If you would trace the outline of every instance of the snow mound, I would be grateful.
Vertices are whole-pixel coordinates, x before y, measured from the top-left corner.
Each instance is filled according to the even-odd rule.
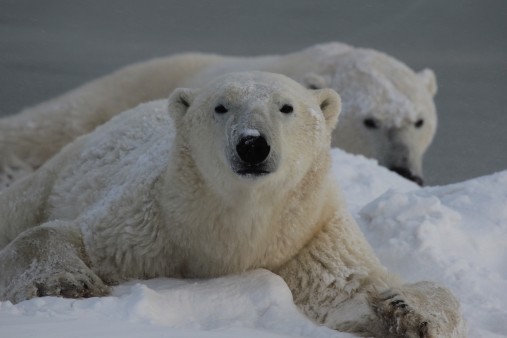
[[[358,219],[363,231],[383,263],[393,272],[400,274],[406,281],[433,280],[449,287],[459,298],[470,329],[470,337],[507,337],[507,171],[449,186],[425,188],[407,193],[390,191],[363,208]]]
[[[414,190],[420,188],[417,184],[405,179],[384,167],[378,165],[377,160],[368,159],[361,155],[357,155],[349,154],[339,149],[332,149],[332,173],[337,180],[345,196],[349,210],[355,215],[363,206],[384,193],[390,189],[403,192]]]
[[[351,337],[314,324],[301,313],[293,303],[290,290],[280,277],[266,270],[259,269],[239,275],[203,280],[183,280],[162,278],[144,281],[132,281],[115,287],[111,297],[96,298],[77,300],[46,297],[25,301],[13,306],[10,302],[0,302],[0,337],[7,337],[140,337],[159,337],[163,333],[169,333],[171,337],[320,337]]]
[[[408,281],[434,280],[450,288],[460,300],[470,330],[469,337],[507,337],[507,208],[507,171],[448,186],[421,188],[363,157],[351,155],[333,149],[333,174],[341,185],[351,211],[383,263],[394,273],[398,274]],[[34,299],[13,305],[9,302],[0,302],[0,337],[52,337],[143,338],[166,337],[352,337],[314,324],[300,313],[294,304],[289,290],[281,278],[265,270],[257,270],[239,275],[203,280],[156,279],[144,281],[134,281],[117,286],[110,297],[73,300],[50,297]]]

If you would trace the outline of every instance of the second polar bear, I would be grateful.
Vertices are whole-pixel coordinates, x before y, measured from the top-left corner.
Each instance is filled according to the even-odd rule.
[[[65,145],[78,136],[89,132],[115,115],[140,103],[165,97],[178,86],[199,87],[216,77],[228,72],[258,70],[284,74],[310,88],[332,88],[339,92],[344,102],[342,120],[333,136],[333,145],[350,152],[377,159],[379,163],[422,185],[422,158],[435,134],[437,119],[433,98],[436,92],[436,79],[431,69],[416,73],[400,62],[382,53],[372,50],[356,48],[340,43],[330,43],[314,46],[288,55],[252,57],[229,57],[207,54],[182,54],[135,64],[87,84],[62,96],[24,111],[19,114],[0,120],[0,187],[38,167]]]
[[[464,337],[466,333],[458,302],[448,290],[430,282],[405,284],[389,274],[378,260],[354,221],[348,214],[330,173],[330,139],[340,108],[340,97],[330,89],[308,90],[285,76],[258,72],[231,74],[213,81],[203,89],[178,89],[166,100],[144,104],[120,115],[69,145],[34,173],[15,183],[0,194],[0,280],[0,298],[18,301],[37,296],[58,295],[69,297],[100,296],[108,293],[107,284],[134,278],[173,277],[213,277],[259,268],[268,269],[281,276],[291,289],[296,303],[309,317],[334,329],[375,337]]]

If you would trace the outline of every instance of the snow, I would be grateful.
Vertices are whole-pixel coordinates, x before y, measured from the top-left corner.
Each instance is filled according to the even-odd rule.
[[[259,131],[255,129],[247,129],[243,131],[242,132],[242,136],[247,137],[245,136],[258,137],[261,135]]]
[[[507,337],[507,219],[507,171],[447,186],[421,188],[363,157],[351,155],[333,149],[333,172],[343,189],[349,208],[382,261],[392,272],[398,274],[408,281],[434,280],[450,288],[461,301],[463,311],[468,323],[470,337]],[[111,297],[74,300],[51,297],[33,299],[14,305],[9,302],[0,302],[0,337],[106,337],[110,338],[153,337],[352,337],[314,324],[300,313],[292,302],[290,291],[279,277],[265,270],[257,270],[239,275],[203,280],[158,279],[143,281],[132,281],[115,287]]]

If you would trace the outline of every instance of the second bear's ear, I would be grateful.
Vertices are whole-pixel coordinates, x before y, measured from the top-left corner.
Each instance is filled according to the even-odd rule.
[[[429,91],[433,97],[437,92],[437,82],[435,74],[431,69],[426,68],[421,71],[417,74],[418,76]]]
[[[197,92],[197,89],[181,88],[176,88],[169,97],[169,105],[168,103],[169,112],[172,117],[176,122],[180,120],[186,113],[193,101]]]
[[[329,130],[333,130],[335,128],[341,109],[341,99],[337,92],[332,89],[326,89],[314,90],[313,93],[316,97],[318,101],[321,110],[325,118],[327,126]]]
[[[306,88],[315,90],[316,89],[321,89],[330,87],[331,82],[331,78],[329,76],[323,75],[319,75],[315,73],[309,73],[304,76],[302,83]]]

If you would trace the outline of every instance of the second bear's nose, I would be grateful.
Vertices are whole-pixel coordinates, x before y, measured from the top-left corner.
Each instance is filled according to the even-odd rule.
[[[249,135],[241,138],[236,146],[236,151],[241,160],[250,165],[254,165],[262,163],[268,156],[270,152],[270,147],[266,140],[262,135],[256,136]]]
[[[424,183],[422,178],[416,175],[415,175],[408,169],[400,167],[390,167],[389,169],[395,172],[401,176],[406,178],[416,183],[420,186],[423,186]]]

